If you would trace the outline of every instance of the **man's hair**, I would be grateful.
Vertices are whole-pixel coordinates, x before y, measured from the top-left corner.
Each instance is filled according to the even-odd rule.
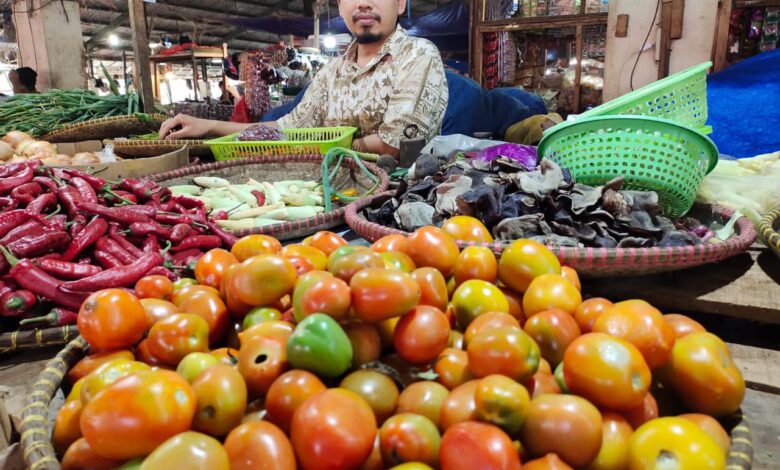
[[[32,68],[28,67],[23,67],[15,69],[19,82],[25,87],[30,90],[34,90],[36,86],[37,78],[37,74]]]

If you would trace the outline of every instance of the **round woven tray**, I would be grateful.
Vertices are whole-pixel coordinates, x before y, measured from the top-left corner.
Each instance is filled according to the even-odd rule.
[[[86,353],[88,347],[83,338],[79,337],[70,343],[47,364],[34,385],[27,404],[22,413],[21,432],[21,443],[24,459],[30,470],[60,470],[60,465],[50,440],[51,426],[48,416],[51,401],[59,388],[63,378],[68,370],[76,364]],[[730,432],[731,444],[727,460],[727,468],[731,470],[750,470],[752,465],[753,448],[749,424],[742,412],[738,411],[735,415],[719,420],[725,429]]]
[[[177,150],[186,145],[189,150],[189,155],[193,157],[213,159],[213,155],[209,146],[204,144],[204,140],[124,140],[120,141],[105,141],[104,143],[112,142],[114,148],[114,152],[118,155],[124,158],[143,158],[159,156]]]
[[[720,244],[712,244],[708,243],[694,246],[661,248],[632,248],[550,247],[562,263],[577,270],[579,274],[588,277],[607,277],[617,275],[638,275],[678,270],[719,261],[743,252],[748,249],[756,237],[755,228],[747,217],[741,217],[736,224],[737,234]],[[347,223],[356,233],[373,242],[385,235],[394,234],[408,235],[407,232],[370,222],[361,213],[363,209],[383,202],[393,196],[394,192],[386,192],[364,200],[357,201],[347,207],[345,216]],[[491,243],[482,243],[458,241],[460,247],[479,245],[487,247],[499,255],[511,242],[498,241]],[[727,209],[720,209],[721,214],[728,219],[734,212]]]
[[[167,116],[163,114],[151,114],[149,119],[141,119],[135,115],[126,115],[95,119],[74,124],[67,125],[44,136],[40,139],[54,143],[69,142],[75,142],[87,140],[99,140],[143,134],[158,130]]]
[[[780,205],[773,210],[764,215],[759,224],[758,230],[762,240],[779,258],[780,256],[780,232],[774,229],[780,219]]]
[[[9,353],[25,349],[42,348],[57,345],[63,345],[68,343],[78,336],[78,329],[74,326],[63,326],[59,327],[29,330],[22,330],[4,333],[0,334],[0,354]]]
[[[188,167],[150,176],[153,180],[169,185],[191,184],[193,176],[217,176],[233,181],[239,181],[250,177],[261,182],[273,182],[287,180],[320,179],[323,155],[290,155],[288,156],[264,156],[232,160]],[[344,222],[345,207],[338,207],[331,211],[308,218],[275,224],[253,229],[242,230],[233,232],[236,236],[242,237],[251,234],[264,234],[273,236],[281,240],[303,237],[338,226]],[[359,195],[370,190],[375,185],[366,175],[361,172],[353,160],[345,159],[339,171],[331,181],[332,186],[338,190],[356,188]],[[363,162],[367,169],[379,178],[379,186],[375,192],[385,191],[389,185],[386,173],[376,166],[368,162]]]

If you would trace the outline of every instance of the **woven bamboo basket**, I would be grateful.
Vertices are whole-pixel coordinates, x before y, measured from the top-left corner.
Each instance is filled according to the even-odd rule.
[[[86,353],[88,347],[82,338],[79,337],[67,345],[56,357],[49,362],[34,385],[27,404],[22,413],[21,432],[21,444],[24,459],[30,470],[60,470],[60,465],[50,439],[52,423],[49,422],[49,411],[52,399],[55,395],[65,375]],[[752,465],[753,447],[748,421],[740,410],[733,415],[720,420],[725,429],[730,432],[731,444],[727,460],[727,469],[732,470],[750,470]]]
[[[185,184],[190,184],[194,176],[217,176],[233,181],[243,181],[250,177],[258,181],[273,182],[294,179],[320,179],[322,174],[321,165],[324,157],[320,155],[279,155],[247,158],[187,167],[180,169],[150,176],[150,178],[167,186]],[[341,225],[344,221],[345,206],[337,206],[334,210],[308,218],[287,222],[283,222],[258,228],[232,232],[240,237],[252,234],[265,234],[284,240],[303,237]],[[354,161],[346,159],[332,181],[332,187],[340,191],[350,188],[355,188],[359,194],[364,194],[374,188],[374,182],[361,172]],[[388,181],[386,173],[376,166],[368,162],[364,162],[365,167],[380,180],[374,192],[382,192],[388,188]]]
[[[213,155],[209,146],[204,144],[204,140],[127,140],[113,141],[107,140],[103,143],[111,143],[114,147],[114,152],[122,158],[142,158],[153,157],[161,155],[177,150],[186,145],[189,150],[190,157],[204,158],[213,160]]]
[[[754,226],[747,217],[742,217],[736,222],[737,233],[723,243],[715,244],[708,243],[693,246],[660,248],[617,248],[567,247],[559,246],[550,248],[557,256],[562,263],[575,269],[585,277],[607,277],[619,275],[641,275],[662,272],[674,271],[719,261],[746,251],[755,240],[757,234]],[[386,235],[393,234],[409,235],[407,232],[370,222],[361,213],[363,209],[380,204],[393,196],[394,192],[386,192],[365,200],[358,201],[348,206],[345,215],[347,223],[355,232],[372,242]],[[458,241],[458,245],[462,248],[466,246],[486,246],[499,255],[511,242],[498,241],[491,243],[481,243]],[[733,211],[719,207],[720,214],[726,218],[732,217]]]
[[[57,327],[29,330],[19,330],[0,334],[0,355],[28,349],[41,348],[58,345],[63,345],[68,343],[78,336],[78,329],[74,326]]]
[[[163,114],[151,114],[148,119],[142,119],[135,115],[126,115],[101,118],[68,125],[47,134],[40,139],[54,143],[75,142],[90,140],[100,140],[144,134],[158,130],[167,116]]]
[[[780,205],[773,210],[764,215],[764,216],[760,222],[758,228],[762,241],[780,258],[780,232],[774,228],[776,227],[780,221]]]

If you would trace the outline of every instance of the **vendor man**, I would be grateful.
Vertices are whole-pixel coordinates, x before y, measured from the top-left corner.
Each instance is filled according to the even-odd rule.
[[[354,141],[353,148],[359,151],[397,156],[403,135],[431,138],[439,133],[447,105],[448,90],[441,58],[435,46],[425,39],[410,37],[398,23],[398,17],[406,8],[406,0],[339,0],[339,12],[355,39],[344,55],[333,60],[316,75],[301,101],[293,111],[279,120],[265,124],[282,128],[300,128],[346,126],[357,127],[362,137]],[[254,124],[213,121],[200,119],[181,114],[164,122],[160,130],[161,137],[169,139],[195,138],[207,135],[225,135],[241,131]]]

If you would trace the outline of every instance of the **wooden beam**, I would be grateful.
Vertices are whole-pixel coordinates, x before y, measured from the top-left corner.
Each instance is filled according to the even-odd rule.
[[[479,33],[489,32],[518,31],[535,29],[560,28],[575,27],[578,25],[594,25],[607,24],[608,16],[607,12],[595,14],[572,15],[568,15],[556,17],[532,17],[524,18],[520,24],[516,18],[484,22],[477,27]]]
[[[135,66],[134,67],[134,83],[140,94],[144,112],[153,113],[155,108],[151,77],[149,65],[149,38],[145,10],[145,4],[143,0],[128,0],[128,9],[130,13],[130,21],[133,33],[132,33]]]
[[[120,26],[129,20],[129,13],[123,12],[112,20],[112,21],[94,34],[85,44],[85,48],[88,50],[95,48],[103,39],[107,37],[119,26]]]
[[[670,68],[672,20],[672,15],[673,7],[672,0],[662,0],[661,9],[661,22],[660,43],[658,46],[659,57],[658,68],[658,80],[668,76]]]
[[[241,27],[235,27],[232,32],[231,32],[222,39],[223,43],[228,43],[247,31],[247,28]]]
[[[719,6],[713,51],[713,56],[712,60],[715,72],[722,70],[726,65],[726,61],[728,50],[728,39],[730,23],[730,17],[732,9],[732,0],[720,0]]]
[[[583,30],[582,25],[577,24],[576,29],[575,55],[576,61],[575,68],[574,91],[574,102],[573,113],[580,113],[581,80],[582,76],[582,64],[583,42]]]

